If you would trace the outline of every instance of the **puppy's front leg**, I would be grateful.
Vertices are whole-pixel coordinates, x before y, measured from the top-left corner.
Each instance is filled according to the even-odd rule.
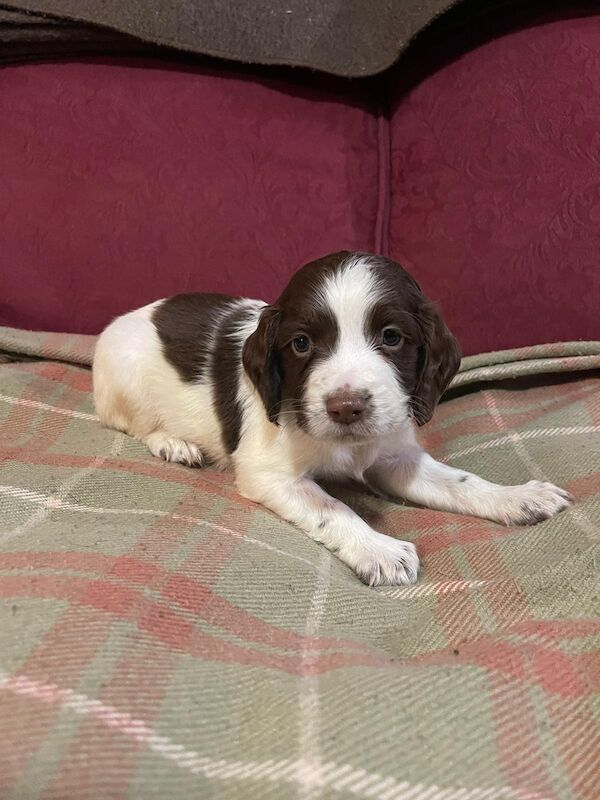
[[[371,529],[369,525],[343,503],[331,497],[312,480],[307,478],[293,480],[284,478],[280,475],[255,474],[250,478],[238,479],[238,488],[244,496],[267,507],[281,517],[300,528],[314,540],[323,544],[356,572],[361,581],[372,586],[385,584],[398,585],[409,585],[416,581],[419,561],[413,543],[396,540]]]
[[[567,492],[550,483],[533,480],[521,485],[505,486],[492,483],[473,474],[449,466],[436,461],[416,444],[410,445],[401,453],[382,456],[366,473],[365,478],[370,485],[382,489],[386,494],[403,498],[434,509],[482,517],[507,525],[531,525],[551,517],[569,506],[573,498]]]

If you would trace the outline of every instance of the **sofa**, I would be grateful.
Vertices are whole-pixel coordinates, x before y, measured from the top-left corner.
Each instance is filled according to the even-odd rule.
[[[203,60],[100,56],[7,65],[0,70],[0,624],[0,797],[6,800],[143,798],[453,800],[597,800],[598,780],[600,457],[600,297],[599,242],[600,17],[592,9],[554,3],[525,22],[490,26],[479,18],[442,43],[435,24],[394,66],[375,76],[351,80],[306,70]],[[230,473],[160,463],[138,441],[99,425],[90,394],[94,338],[111,317],[178,291],[221,291],[273,300],[293,270],[312,258],[340,249],[381,252],[406,266],[438,304],[464,352],[461,369],[420,439],[436,458],[506,484],[547,478],[574,493],[573,508],[531,528],[504,528],[491,522],[390,502],[348,486],[331,489],[379,530],[415,542],[424,565],[416,586],[368,589],[336,558],[289,525],[236,494]]]

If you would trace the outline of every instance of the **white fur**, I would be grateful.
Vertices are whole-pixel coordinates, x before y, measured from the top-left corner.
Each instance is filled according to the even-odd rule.
[[[262,402],[240,363],[239,399],[243,412],[240,444],[231,457],[239,493],[273,511],[334,552],[367,583],[402,585],[415,582],[419,564],[414,545],[379,534],[339,500],[331,498],[315,481],[322,477],[354,478],[384,492],[438,509],[486,517],[507,524],[522,524],[524,509],[551,516],[570,504],[568,495],[553,485],[533,482],[517,487],[502,487],[435,461],[418,446],[408,409],[408,399],[392,369],[365,337],[365,319],[380,290],[369,268],[369,260],[352,258],[334,278],[325,281],[318,300],[335,315],[340,333],[338,344],[330,356],[315,367],[307,383],[308,433],[300,428],[291,414],[281,414],[279,426],[268,421]],[[205,456],[223,466],[228,462],[209,378],[185,384],[165,358],[150,314],[162,300],[116,319],[99,337],[94,362],[94,393],[98,416],[107,425],[129,433],[146,442],[154,455],[190,465],[201,465]],[[327,416],[323,401],[330,394],[345,387],[372,395],[371,435],[357,440],[334,438],[337,427]],[[244,299],[241,304],[254,312],[251,321],[234,334],[242,343],[256,328],[263,303]]]

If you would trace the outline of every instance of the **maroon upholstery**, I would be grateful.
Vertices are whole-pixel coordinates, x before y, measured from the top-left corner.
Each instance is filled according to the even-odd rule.
[[[556,21],[508,34],[473,50],[429,76],[395,102],[392,123],[393,188],[389,232],[390,255],[412,267],[432,297],[441,300],[447,320],[468,353],[551,341],[600,338],[600,31],[600,16]]]
[[[214,72],[136,63],[69,63],[9,67],[0,71],[0,283],[0,325],[96,333],[113,315],[169,293],[191,289],[234,292],[272,299],[291,272],[306,260],[340,248],[380,250],[405,263],[443,308],[466,353],[559,340],[598,338],[600,198],[598,140],[600,125],[600,59],[589,56],[600,48],[600,17],[562,20],[512,33],[478,47],[428,75],[408,92],[394,97],[389,125],[378,115],[379,89],[387,80],[349,85],[269,79],[246,72]]]
[[[19,66],[0,69],[0,141],[7,156],[0,164],[0,224],[4,246],[0,255],[0,274],[7,283],[0,295],[0,324],[86,333],[97,333],[114,315],[166,294],[195,289],[274,297],[285,280],[303,262],[340,248],[373,248],[378,196],[377,122],[352,87],[343,96],[330,90],[295,87],[272,80],[253,80],[243,75],[211,74],[136,64],[69,63]]]

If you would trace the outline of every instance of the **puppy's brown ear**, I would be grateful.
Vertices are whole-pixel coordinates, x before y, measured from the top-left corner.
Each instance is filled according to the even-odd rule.
[[[268,306],[262,311],[256,331],[248,337],[243,347],[242,358],[243,366],[250,379],[261,397],[269,420],[276,424],[281,400],[281,377],[276,342],[280,319],[280,308]]]
[[[459,368],[461,355],[458,343],[445,324],[435,304],[427,302],[419,309],[419,322],[422,330],[423,344],[419,352],[418,372],[416,385],[411,402],[414,418],[420,426],[429,421],[439,400]]]

